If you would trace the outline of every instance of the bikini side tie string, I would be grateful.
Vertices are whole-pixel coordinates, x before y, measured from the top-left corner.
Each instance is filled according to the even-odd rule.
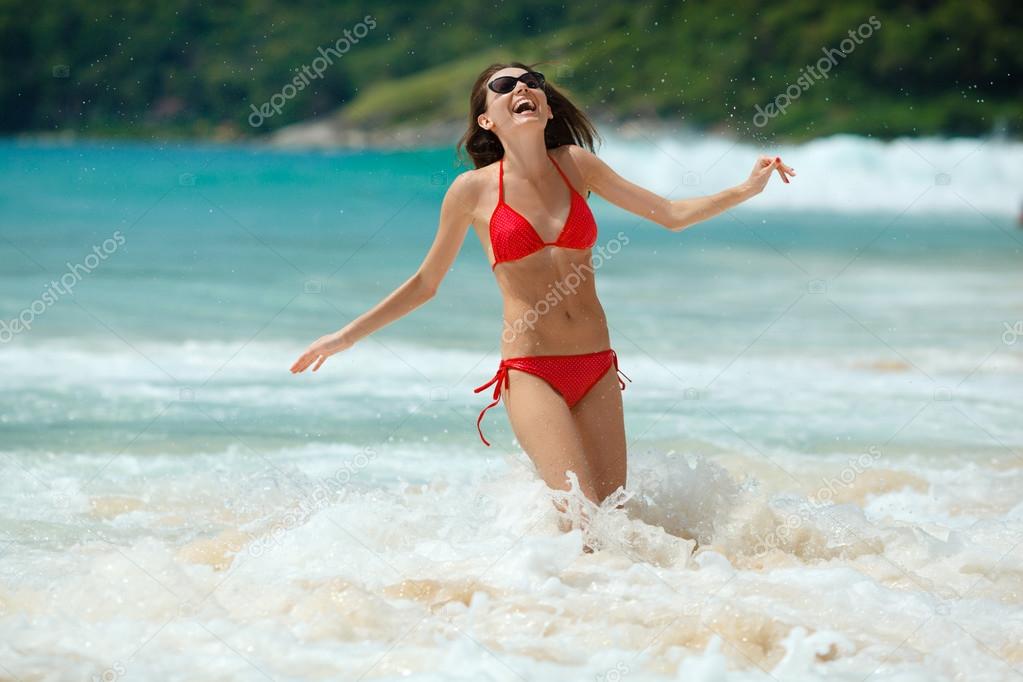
[[[631,384],[631,379],[622,371],[618,367],[618,363],[617,356],[614,350],[611,348],[611,354],[614,365],[617,373],[619,373],[627,379]],[[625,383],[621,381],[621,378],[619,378],[620,387],[623,391],[625,388]]]
[[[500,400],[502,383],[506,389],[508,386],[508,374],[506,366],[503,361],[493,378],[485,384],[474,389],[475,394],[494,384],[493,401],[480,412],[477,422],[477,426],[479,434],[483,443],[489,447],[490,443],[485,438],[482,433],[481,426],[481,422],[487,410],[497,405]]]

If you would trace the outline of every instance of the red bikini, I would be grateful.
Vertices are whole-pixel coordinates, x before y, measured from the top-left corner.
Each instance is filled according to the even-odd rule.
[[[570,212],[555,242],[545,242],[526,218],[504,202],[503,183],[503,156],[499,164],[499,199],[489,223],[489,235],[495,259],[492,270],[500,263],[526,257],[548,246],[556,246],[575,249],[590,249],[597,241],[597,226],[585,200],[573,187],[554,159],[547,154],[570,190]]]
[[[547,154],[570,190],[570,211],[555,242],[545,242],[539,235],[527,219],[504,202],[503,183],[503,157],[499,166],[499,199],[490,220],[489,233],[495,260],[492,270],[500,263],[524,258],[548,246],[586,250],[596,244],[597,230],[595,221],[584,198],[575,190],[554,159]],[[618,367],[616,351],[609,349],[582,354],[525,356],[502,359],[496,374],[490,381],[474,389],[476,394],[494,383],[493,401],[481,411],[477,421],[477,427],[483,444],[491,446],[482,434],[481,422],[486,411],[499,402],[502,387],[508,388],[509,369],[516,369],[542,378],[562,396],[569,408],[578,403],[612,366],[627,379],[631,381]],[[620,388],[624,391],[625,385],[619,377]]]
[[[496,383],[493,395],[493,401],[482,410],[477,421],[477,426],[481,439],[486,446],[491,445],[482,435],[481,422],[486,411],[497,404],[500,399],[502,386],[508,388],[508,369],[515,369],[530,373],[545,380],[562,396],[570,409],[584,397],[591,387],[600,380],[611,366],[631,382],[630,378],[618,369],[617,357],[613,348],[591,353],[568,355],[527,356],[503,359],[495,376],[485,384],[473,390],[477,393]],[[625,385],[619,377],[620,388],[624,391]]]

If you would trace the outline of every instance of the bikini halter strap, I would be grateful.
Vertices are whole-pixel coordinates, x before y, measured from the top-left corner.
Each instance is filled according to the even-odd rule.
[[[504,203],[503,194],[503,154],[499,161],[499,203]],[[554,165],[557,170],[570,190],[575,191],[571,183],[551,154],[547,153],[548,157]]]
[[[503,155],[499,162],[499,203],[503,203]]]

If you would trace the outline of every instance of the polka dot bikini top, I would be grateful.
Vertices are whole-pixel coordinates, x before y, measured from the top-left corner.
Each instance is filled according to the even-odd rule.
[[[499,200],[492,214],[489,225],[489,233],[495,260],[492,271],[499,263],[521,259],[548,246],[577,249],[590,249],[597,241],[597,226],[586,201],[573,187],[552,157],[547,154],[570,190],[571,205],[568,216],[556,240],[552,242],[545,242],[526,218],[504,202],[503,183],[503,156],[500,161],[499,172]]]

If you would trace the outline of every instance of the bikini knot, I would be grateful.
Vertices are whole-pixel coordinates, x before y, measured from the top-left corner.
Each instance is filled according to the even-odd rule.
[[[621,374],[623,376],[631,383],[631,380],[625,373],[618,368],[618,362],[616,353],[612,348],[610,352],[617,373]],[[625,384],[619,377],[620,388],[623,390],[625,389]]]
[[[502,385],[507,389],[508,383],[508,374],[506,366],[503,361],[492,379],[486,383],[474,389],[475,394],[494,384],[493,401],[480,412],[477,422],[477,426],[479,434],[483,443],[489,447],[490,443],[485,438],[482,433],[481,426],[481,422],[486,411],[495,406],[500,401]]]

